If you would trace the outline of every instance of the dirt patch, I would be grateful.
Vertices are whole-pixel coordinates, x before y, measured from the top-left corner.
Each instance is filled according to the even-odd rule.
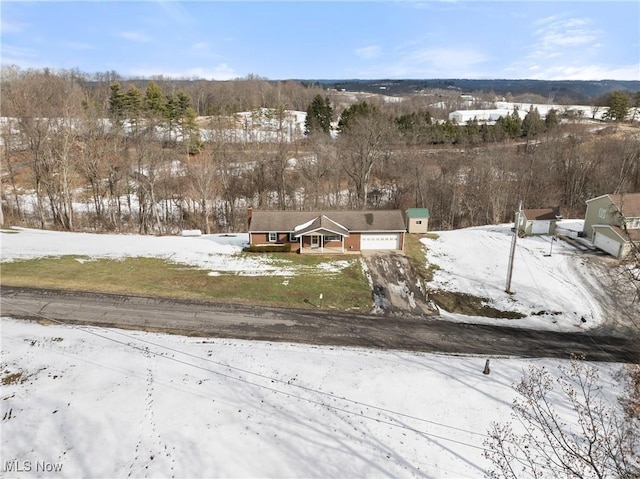
[[[374,313],[380,313],[398,315],[422,315],[433,316],[438,314],[437,310],[428,298],[423,280],[415,270],[408,258],[402,254],[391,252],[365,252],[363,256],[364,268],[370,282],[374,300]]]
[[[18,384],[24,382],[26,379],[22,372],[18,372],[12,373],[8,371],[4,371],[1,382],[3,386],[14,384]]]
[[[441,308],[448,312],[468,315],[469,316],[480,316],[494,318],[519,319],[525,317],[523,314],[512,311],[502,311],[487,305],[488,299],[468,294],[458,292],[438,291],[430,293],[430,298]]]

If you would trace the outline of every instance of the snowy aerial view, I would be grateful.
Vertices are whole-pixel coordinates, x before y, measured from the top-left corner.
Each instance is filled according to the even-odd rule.
[[[38,323],[2,318],[2,459],[35,477],[44,477],[58,466],[60,477],[484,477],[491,464],[484,456],[490,423],[509,421],[515,386],[529,366],[543,367],[554,375],[565,360],[491,356],[491,374],[483,374],[486,356],[463,356],[222,339],[195,338],[85,326],[65,326],[42,316]],[[601,311],[580,282],[567,279],[576,259],[574,249],[559,242],[552,256],[547,258],[549,243],[539,238],[520,241],[513,284],[514,298],[507,297],[502,283],[510,237],[509,228],[496,226],[437,233],[437,239],[423,238],[429,260],[441,264],[434,279],[435,284],[485,296],[496,304],[525,313],[521,320],[491,320],[569,331],[602,324]],[[203,274],[222,271],[235,274],[295,275],[295,271],[280,271],[258,257],[238,255],[246,236],[157,237],[133,235],[99,235],[20,229],[2,234],[2,262],[70,255],[89,261],[99,258],[119,259],[129,256],[151,256],[201,268]],[[596,363],[606,400],[614,401],[623,389],[617,375],[624,366],[614,363]],[[442,320],[474,322],[492,319],[442,313]],[[467,244],[468,255],[447,258],[452,248],[459,248]],[[563,312],[554,316],[533,315],[540,309]],[[578,316],[589,316],[586,326]],[[566,410],[566,421],[576,421]]]

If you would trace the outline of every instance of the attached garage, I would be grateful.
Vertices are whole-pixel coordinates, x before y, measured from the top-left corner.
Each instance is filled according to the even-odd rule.
[[[398,250],[402,248],[401,241],[401,233],[361,233],[360,250]]]
[[[623,243],[608,225],[604,227],[594,226],[594,230],[593,245],[597,248],[602,250],[615,257],[619,257],[621,247]]]

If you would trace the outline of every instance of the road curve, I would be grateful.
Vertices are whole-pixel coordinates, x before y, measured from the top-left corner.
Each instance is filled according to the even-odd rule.
[[[323,345],[348,346],[457,354],[568,358],[574,355],[584,355],[587,360],[598,361],[640,363],[640,341],[633,337],[618,337],[586,333],[564,333],[495,326],[448,322],[434,318],[380,316],[355,313],[260,307],[111,294],[9,287],[3,285],[0,289],[0,313],[4,316],[33,320],[54,320],[69,324],[80,324],[143,330],[195,336],[290,342]]]

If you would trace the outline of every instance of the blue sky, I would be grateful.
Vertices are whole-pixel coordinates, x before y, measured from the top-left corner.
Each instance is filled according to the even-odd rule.
[[[1,1],[1,64],[30,68],[76,69],[89,73],[114,70],[126,77],[160,75],[224,80],[253,74],[273,79],[488,78],[568,80],[640,80],[640,1],[625,1],[425,1],[370,2],[366,1],[259,1],[136,1],[30,2],[5,0]]]

